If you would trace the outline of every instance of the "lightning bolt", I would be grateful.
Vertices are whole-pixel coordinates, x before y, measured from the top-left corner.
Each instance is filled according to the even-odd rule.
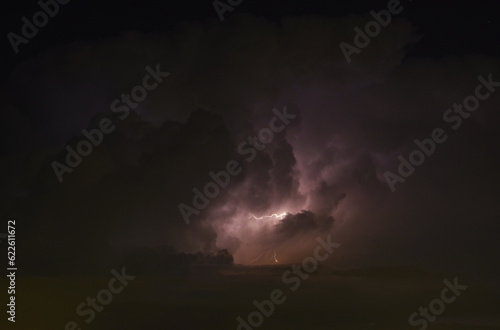
[[[261,217],[256,217],[255,215],[251,214],[251,216],[255,219],[261,220],[265,218],[276,218],[283,219],[287,214],[288,213],[284,212],[280,214],[265,215]]]
[[[269,252],[273,251],[273,250],[269,250],[265,251],[258,256],[254,259],[249,262],[252,264],[256,261],[260,259],[263,255]],[[274,250],[274,258],[275,263],[278,263],[278,260],[276,256],[276,250]]]
[[[258,260],[261,256],[270,251],[272,250],[268,250],[262,253],[254,259],[250,261],[251,264]]]

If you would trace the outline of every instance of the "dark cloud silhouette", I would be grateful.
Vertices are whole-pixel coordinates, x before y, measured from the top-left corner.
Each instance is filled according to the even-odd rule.
[[[329,217],[325,219],[321,219],[323,223],[317,223],[320,219],[316,219],[314,213],[307,211],[303,211],[296,214],[289,214],[282,219],[276,226],[276,232],[281,235],[286,236],[291,236],[303,234],[321,227],[324,229],[328,230],[333,223],[333,217]]]

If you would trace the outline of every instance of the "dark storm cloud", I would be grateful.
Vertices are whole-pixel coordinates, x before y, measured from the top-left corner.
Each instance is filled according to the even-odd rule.
[[[338,42],[347,30],[347,23],[319,18],[285,18],[280,26],[257,18],[243,16],[229,25],[190,23],[182,24],[176,32],[162,35],[143,35],[136,33],[124,33],[121,37],[95,42],[78,42],[50,50],[35,59],[24,62],[14,69],[6,84],[11,94],[7,103],[20,113],[26,113],[38,121],[31,123],[30,131],[46,141],[60,143],[88,125],[89,118],[96,113],[109,110],[109,103],[121,93],[130,90],[142,76],[144,66],[161,61],[162,67],[172,72],[172,76],[164,82],[156,93],[151,93],[143,106],[138,110],[152,120],[177,119],[185,120],[190,111],[200,105],[224,114],[231,122],[236,121],[235,132],[239,132],[246,120],[251,119],[251,111],[267,111],[275,105],[272,100],[291,87],[316,82],[318,78],[329,80],[333,87],[353,83],[350,73],[372,65],[365,64],[360,67],[345,66],[338,50]],[[394,22],[395,26],[391,33],[411,35],[408,26]],[[26,125],[18,115],[18,120],[11,125]],[[397,64],[388,60],[382,67]],[[329,73],[334,73],[339,79],[332,79]],[[285,98],[282,103],[290,103]],[[373,50],[377,49],[376,41]]]
[[[332,215],[339,242],[352,241],[350,252],[368,258],[383,236],[388,241],[378,251],[383,257],[403,251],[394,247],[405,246],[413,252],[404,241],[413,237],[424,237],[435,222],[455,223],[461,234],[471,221],[457,210],[456,219],[449,221],[444,210],[431,216],[420,211],[409,215],[406,210],[438,209],[446,205],[473,210],[480,216],[492,206],[495,194],[490,185],[473,176],[480,171],[497,176],[489,159],[498,141],[498,95],[494,95],[469,121],[461,136],[437,152],[433,159],[406,183],[399,195],[391,195],[380,174],[395,165],[397,154],[411,151],[413,139],[424,137],[441,122],[442,111],[469,95],[478,75],[498,71],[498,59],[479,55],[460,58],[424,59],[405,59],[405,48],[418,40],[408,20],[395,20],[349,65],[337,45],[351,35],[353,26],[362,24],[367,17],[353,16],[341,19],[310,17],[282,19],[279,25],[256,17],[235,15],[229,22],[185,23],[169,34],[141,34],[133,32],[105,40],[75,43],[58,47],[18,65],[4,82],[2,126],[11,138],[1,142],[11,149],[1,162],[3,216],[25,219],[26,235],[40,249],[27,253],[35,265],[84,267],[105,261],[106,252],[130,244],[140,246],[171,246],[182,252],[213,252],[225,248],[246,262],[267,249],[291,246],[295,240],[280,241],[278,236],[331,230]],[[102,116],[111,117],[118,128],[59,185],[49,163],[64,157],[63,146],[79,142],[81,129],[95,126]],[[203,187],[210,179],[207,173],[220,170],[233,158],[243,163],[243,172],[187,226],[176,208],[179,203],[192,200],[192,187]],[[248,165],[236,151],[239,143],[262,127],[273,116],[271,109],[291,105],[301,116]],[[144,66],[158,63],[172,74],[123,122],[109,111],[111,101],[137,84],[144,75]],[[276,226],[254,222],[249,213],[260,215],[287,211],[293,214]],[[479,192],[480,198],[469,200],[470,194],[444,194],[452,187]],[[432,246],[441,246],[437,232]],[[495,227],[485,217],[485,228]],[[421,200],[434,194],[441,198]],[[295,260],[291,252],[287,260]]]
[[[219,167],[222,159],[229,157],[232,145],[222,119],[218,116],[202,111],[195,111],[185,124],[166,122],[159,128],[153,128],[135,115],[118,127],[115,132],[61,184],[53,181],[54,174],[48,161],[36,177],[34,185],[36,189],[30,197],[14,200],[13,204],[3,206],[4,215],[19,219],[34,219],[28,223],[33,231],[28,235],[32,242],[38,242],[41,249],[27,253],[33,263],[47,261],[49,268],[56,269],[60,267],[44,259],[63,260],[66,268],[85,268],[101,261],[110,251],[124,245],[153,246],[168,244],[186,251],[215,251],[215,233],[209,225],[196,222],[188,229],[181,220],[176,207],[181,197],[190,195],[190,186],[203,180],[209,169]],[[19,172],[27,169],[18,167]]]
[[[333,217],[329,216],[325,217],[317,217],[313,212],[307,211],[303,211],[296,214],[289,214],[277,224],[275,230],[281,237],[292,236],[303,234],[320,228],[323,230],[329,230],[334,221]]]

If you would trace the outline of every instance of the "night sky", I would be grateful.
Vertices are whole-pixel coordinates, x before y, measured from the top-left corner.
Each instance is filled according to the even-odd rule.
[[[7,264],[8,220],[16,220],[16,323],[3,316],[6,329],[427,329],[500,329],[499,203],[500,87],[500,5],[492,0],[470,2],[401,0],[381,1],[110,1],[106,2],[41,0],[10,3],[2,11],[0,115],[0,248]],[[253,301],[273,300],[271,291],[281,289],[287,296],[259,321]],[[468,287],[451,304],[440,292],[455,279]],[[104,304],[100,289],[112,289],[112,277],[125,288]],[[313,260],[318,266],[295,282],[286,277]],[[8,280],[1,280],[2,301],[9,302]],[[88,297],[96,297],[101,306],[79,308]],[[116,275],[125,269],[131,277],[127,286]],[[439,298],[447,306],[437,313],[431,302]],[[427,306],[436,318],[420,313],[419,306]],[[36,15],[45,5],[49,14]]]

